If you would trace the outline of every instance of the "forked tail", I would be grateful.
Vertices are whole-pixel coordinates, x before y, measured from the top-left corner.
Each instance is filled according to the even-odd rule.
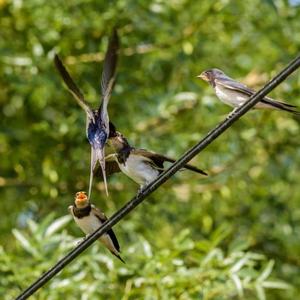
[[[105,166],[105,156],[104,149],[94,149],[92,146],[91,149],[91,160],[90,177],[89,184],[88,197],[90,200],[91,194],[93,179],[94,170],[96,166],[97,161],[99,161],[103,177],[105,188],[106,194],[108,197],[108,190],[106,177]]]
[[[102,149],[96,149],[96,158],[99,162],[102,172],[103,178],[105,189],[106,194],[107,196],[109,195],[108,192],[107,181],[106,177],[105,162],[105,155],[104,148]]]

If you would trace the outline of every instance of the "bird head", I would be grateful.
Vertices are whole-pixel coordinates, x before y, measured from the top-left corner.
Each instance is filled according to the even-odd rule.
[[[214,80],[219,77],[224,75],[224,74],[221,70],[214,68],[215,69],[211,69],[204,71],[199,75],[197,77],[203,80],[208,82],[213,86],[215,85]]]
[[[110,146],[116,151],[118,151],[124,148],[125,147],[129,147],[129,144],[126,138],[120,132],[116,131],[114,131],[112,135],[111,133],[108,140],[109,147]]]
[[[89,203],[88,198],[86,194],[86,192],[82,191],[78,192],[77,192],[75,196],[75,203],[76,207],[82,208],[86,207]]]

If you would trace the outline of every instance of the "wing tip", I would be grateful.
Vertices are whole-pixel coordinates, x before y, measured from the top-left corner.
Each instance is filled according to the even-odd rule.
[[[198,168],[192,165],[188,165],[190,164],[187,165],[183,168],[189,169],[187,170],[193,171],[197,173],[201,174],[205,176],[208,176],[208,173],[207,173],[201,169]]]
[[[294,115],[299,116],[300,118],[300,111],[293,111]]]
[[[205,176],[209,176],[207,175],[209,174],[204,171],[200,169],[196,168],[195,167],[194,171]]]
[[[204,172],[206,171],[200,170],[200,172],[198,172],[205,176],[208,176],[208,173]]]
[[[126,263],[119,254],[114,253],[112,252],[114,256],[116,256],[122,263],[126,264]]]
[[[112,30],[111,37],[111,39],[114,43],[115,44],[118,46],[119,46],[119,39],[118,30],[117,26],[114,26]]]
[[[54,58],[55,59],[53,59],[56,66],[58,67],[63,64],[62,63],[62,62],[60,58],[57,53],[55,53]]]

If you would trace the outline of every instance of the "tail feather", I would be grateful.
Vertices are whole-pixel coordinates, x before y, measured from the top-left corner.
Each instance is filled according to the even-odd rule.
[[[89,188],[88,193],[88,199],[90,199],[91,195],[93,179],[93,173],[94,173],[93,171],[96,165],[96,161],[97,162],[95,150],[94,150],[92,146],[91,149],[91,155],[90,172]]]
[[[102,149],[96,149],[96,159],[98,160],[102,171],[104,184],[105,186],[105,191],[107,196],[109,195],[108,191],[106,175],[105,164],[105,155],[104,148]]]
[[[288,104],[284,102],[282,102],[275,100],[267,98],[263,98],[265,99],[261,100],[262,103],[267,104],[271,106],[280,110],[281,110],[296,114],[296,115],[300,115],[300,111],[298,111],[296,110],[296,106]]]
[[[192,165],[188,164],[186,164],[183,168],[203,175],[208,176],[208,174],[204,171]],[[168,161],[169,162],[174,163],[176,160],[172,158],[170,158],[166,156],[159,155],[159,157],[163,159],[164,161]]]
[[[187,163],[184,167],[184,168],[189,170],[203,175],[208,176],[208,174],[204,171],[192,165],[188,164]]]
[[[122,262],[125,264],[126,264],[126,263],[119,254],[115,253],[111,251],[112,254],[116,257]]]

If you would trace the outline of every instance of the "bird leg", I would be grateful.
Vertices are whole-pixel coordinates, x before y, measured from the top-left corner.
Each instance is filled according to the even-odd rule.
[[[87,234],[87,235],[79,240],[76,244],[76,246],[77,246],[85,241],[91,234]]]
[[[139,197],[151,182],[146,182],[145,184],[141,185],[137,192],[136,196]]]
[[[140,196],[142,193],[144,189],[144,186],[141,186],[138,190],[136,196],[136,197],[140,197]]]
[[[227,119],[231,119],[236,113],[236,112],[239,107],[240,106],[236,107],[230,112],[226,118]]]

